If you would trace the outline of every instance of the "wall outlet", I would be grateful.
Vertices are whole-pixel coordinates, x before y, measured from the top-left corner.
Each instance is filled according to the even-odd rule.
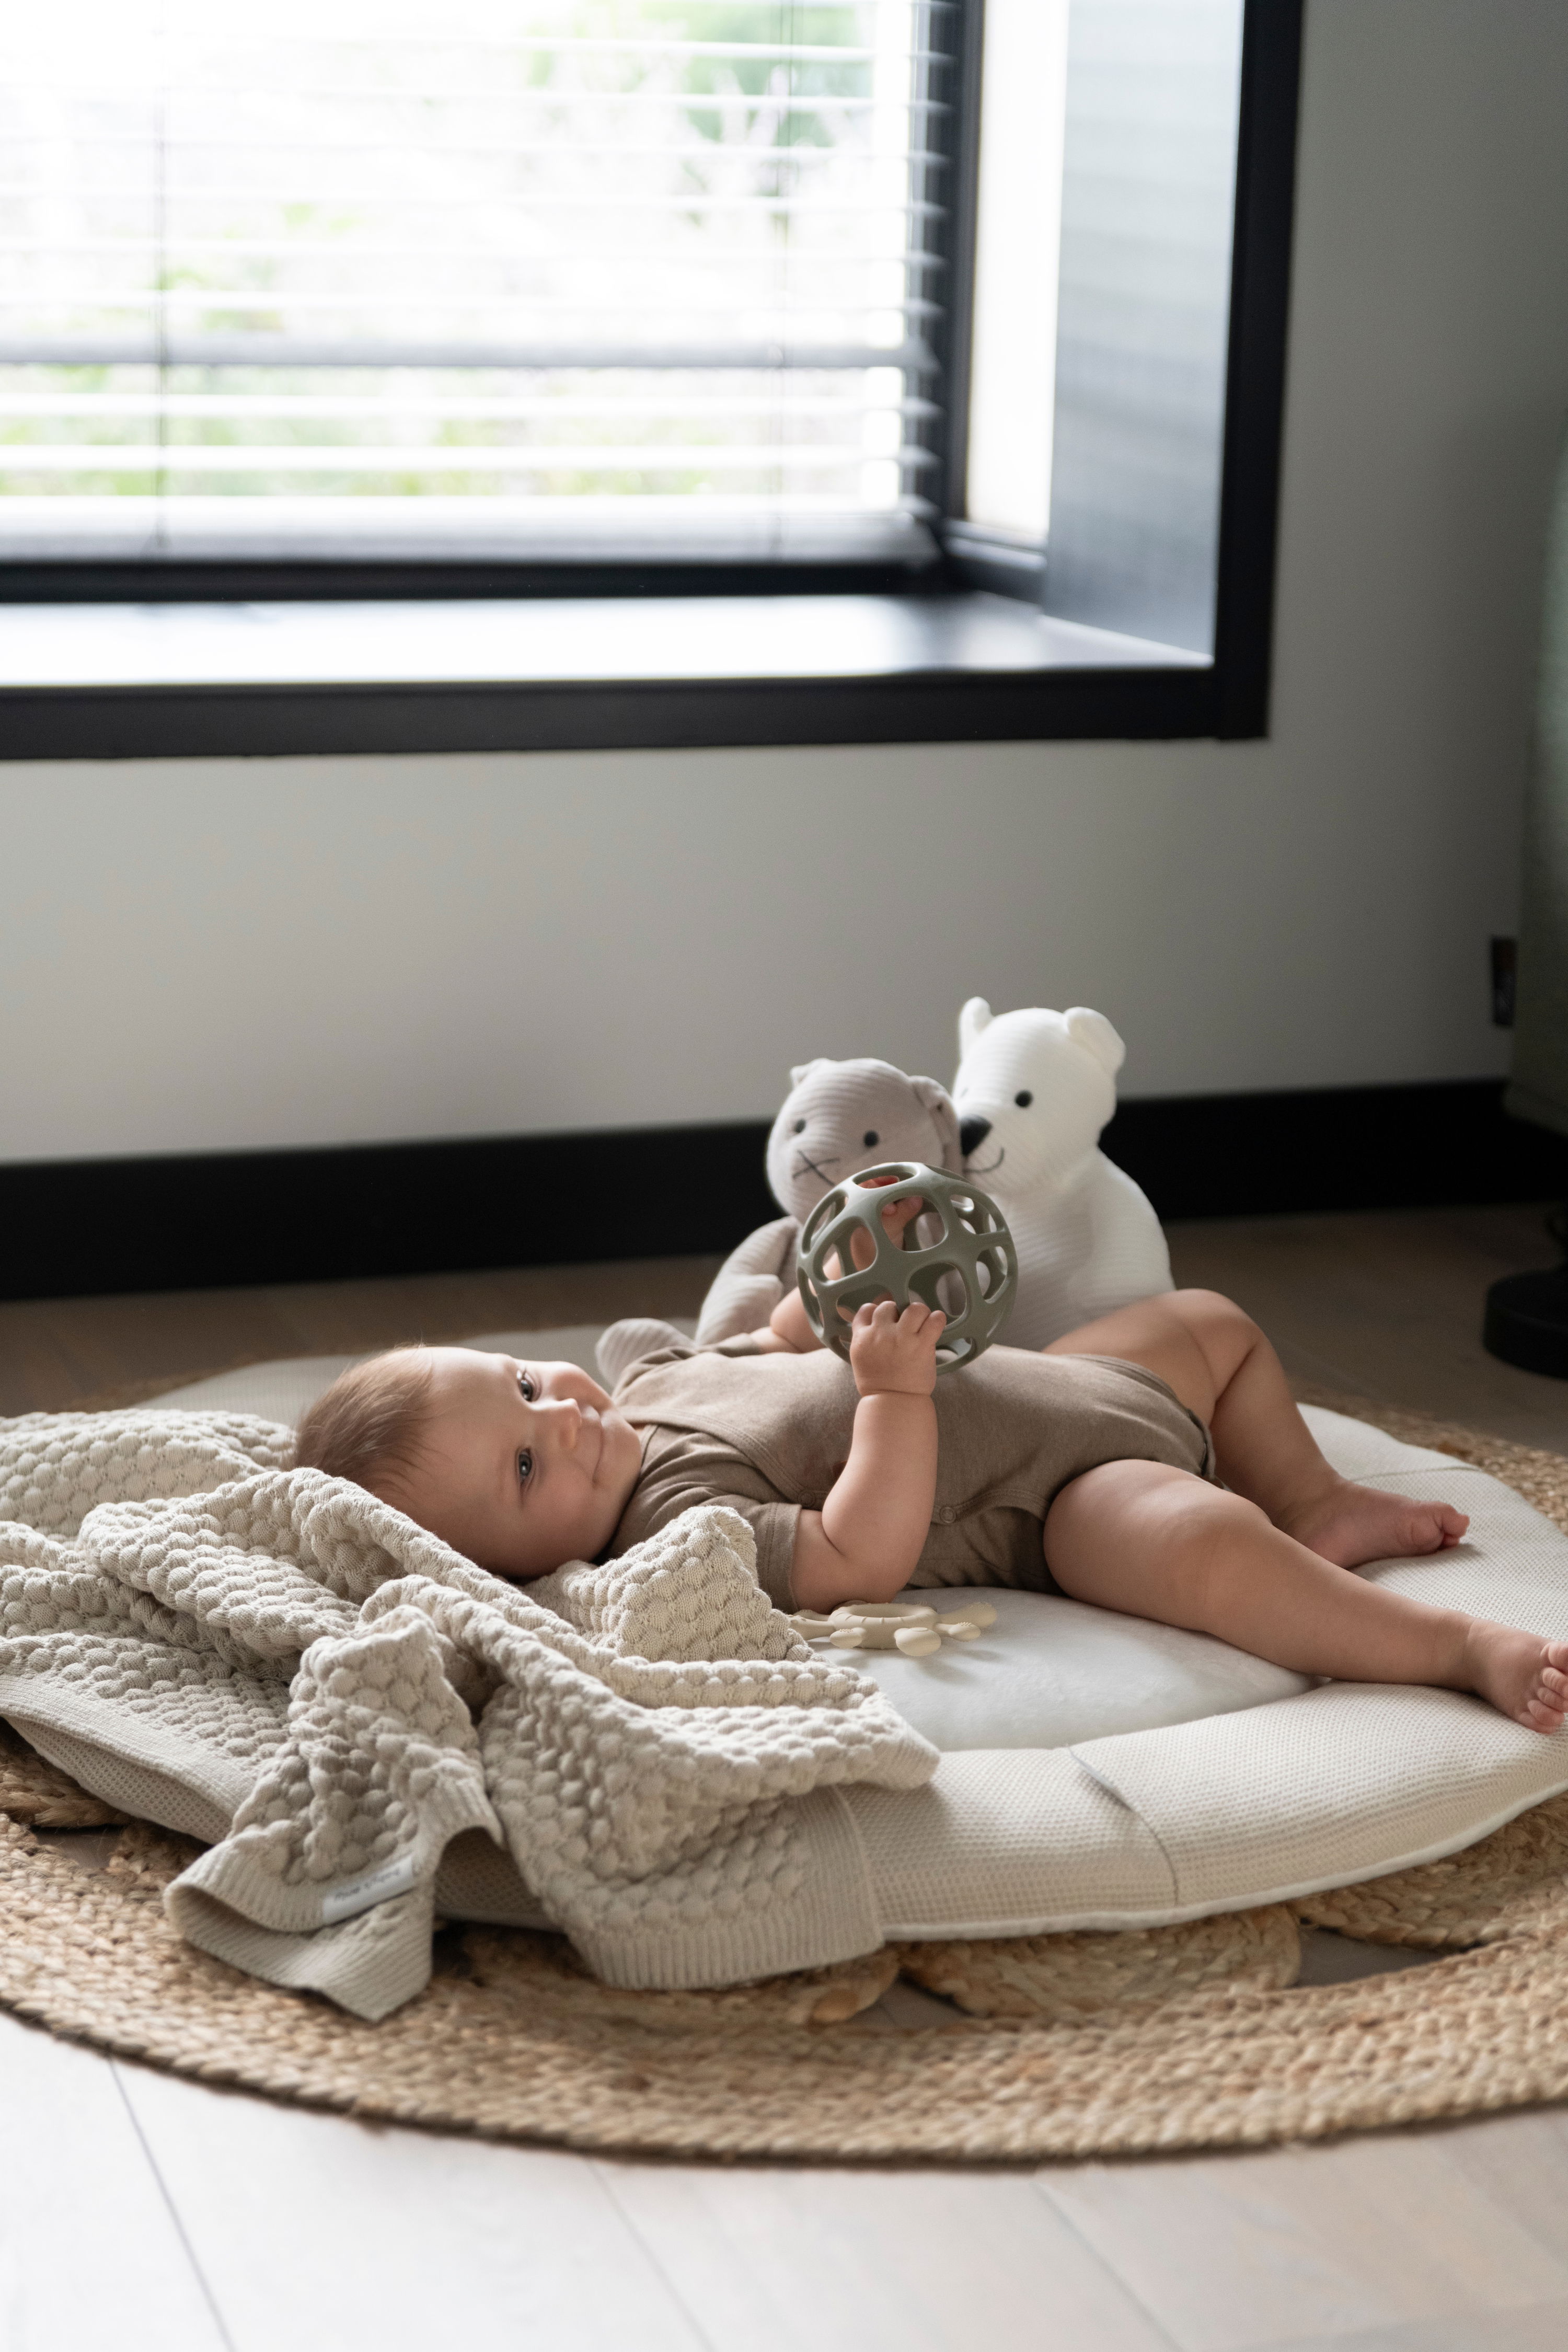
[[[1493,937],[1490,941],[1491,1021],[1494,1026],[1512,1028],[1515,1019],[1517,956],[1517,940],[1510,937]]]

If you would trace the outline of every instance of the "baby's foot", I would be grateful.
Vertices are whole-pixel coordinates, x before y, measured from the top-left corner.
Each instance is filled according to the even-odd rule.
[[[1568,1711],[1568,1643],[1551,1643],[1515,1629],[1479,1620],[1469,1627],[1468,1665],[1472,1686],[1510,1719],[1534,1730],[1548,1734],[1560,1728]]]
[[[1285,1533],[1335,1564],[1350,1569],[1372,1560],[1431,1554],[1460,1542],[1468,1526],[1468,1516],[1441,1502],[1415,1501],[1343,1480],[1279,1522]]]

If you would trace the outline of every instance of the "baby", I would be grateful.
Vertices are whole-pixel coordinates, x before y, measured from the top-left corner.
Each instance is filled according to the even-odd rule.
[[[1524,1727],[1554,1732],[1568,1711],[1568,1645],[1398,1594],[1344,1572],[1365,1561],[1439,1552],[1463,1538],[1468,1520],[1449,1506],[1377,1492],[1338,1476],[1314,1444],[1267,1338],[1241,1309],[1216,1293],[1164,1293],[1109,1315],[1033,1353],[999,1346],[937,1384],[941,1312],[882,1300],[853,1317],[847,1365],[816,1339],[797,1296],[785,1299],[766,1328],[710,1349],[663,1342],[629,1366],[612,1396],[576,1366],[441,1347],[401,1349],[350,1370],[310,1410],[300,1428],[298,1461],[359,1482],[478,1563],[514,1580],[625,1550],[695,1503],[724,1502],[745,1515],[757,1533],[759,1579],[779,1606],[823,1611],[919,1586],[1009,1582],[1205,1633],[1308,1675],[1471,1689]]]

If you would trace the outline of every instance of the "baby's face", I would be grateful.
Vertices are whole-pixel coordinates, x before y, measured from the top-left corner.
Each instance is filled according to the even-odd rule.
[[[415,1465],[402,1475],[391,1500],[466,1557],[496,1572],[517,1580],[536,1577],[575,1559],[592,1560],[603,1549],[619,1521],[641,1466],[641,1439],[595,1381],[572,1363],[526,1363],[510,1356],[454,1348],[431,1348],[430,1413]]]

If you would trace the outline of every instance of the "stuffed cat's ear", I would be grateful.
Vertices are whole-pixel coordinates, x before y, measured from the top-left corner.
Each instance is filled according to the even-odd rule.
[[[913,1076],[909,1082],[916,1097],[930,1114],[942,1144],[941,1158],[935,1164],[950,1172],[960,1173],[963,1169],[963,1155],[959,1140],[959,1118],[948,1091],[940,1082],[926,1076]]]
[[[810,1062],[793,1067],[790,1074],[791,1092],[815,1071],[828,1065],[827,1057],[818,1057]]]
[[[959,1018],[959,1036],[961,1057],[969,1051],[980,1034],[991,1023],[993,1016],[989,1004],[983,997],[975,996],[967,1001],[963,1007]]]
[[[1089,1008],[1077,1006],[1068,1008],[1063,1015],[1064,1024],[1072,1042],[1087,1050],[1110,1076],[1114,1076],[1124,1062],[1126,1048],[1118,1032],[1104,1015]]]

